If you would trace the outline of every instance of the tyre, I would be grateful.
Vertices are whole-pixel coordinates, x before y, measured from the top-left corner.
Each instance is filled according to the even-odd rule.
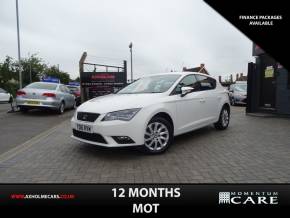
[[[77,103],[75,99],[73,106],[71,107],[72,111],[74,109],[76,109],[77,105]]]
[[[81,100],[79,96],[77,99],[76,97],[76,106],[82,105],[81,104]]]
[[[232,97],[230,102],[232,106],[235,106],[235,102],[234,97],[233,99]]]
[[[215,128],[219,130],[223,130],[227,128],[229,124],[230,118],[230,111],[229,107],[225,106],[224,105],[220,113],[218,122],[214,123]]]
[[[65,106],[64,102],[61,102],[61,105],[59,107],[57,112],[59,113],[57,114],[63,114],[64,112]]]
[[[19,105],[19,110],[24,113],[26,113],[28,110],[28,108],[20,106]]]
[[[164,152],[172,144],[173,138],[173,127],[171,123],[165,119],[161,117],[155,117],[151,119],[151,120],[148,124],[145,131],[144,138],[144,145],[142,146],[142,150],[147,153],[152,154],[159,154]]]

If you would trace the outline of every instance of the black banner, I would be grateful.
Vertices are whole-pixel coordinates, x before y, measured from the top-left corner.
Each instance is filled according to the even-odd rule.
[[[289,41],[290,35],[288,30],[290,25],[290,16],[288,2],[283,0],[270,1],[236,0],[235,1],[229,0],[204,0],[208,4],[221,15],[248,37],[257,45],[288,69],[290,69],[290,63],[286,54],[289,50]]]
[[[290,208],[290,185],[250,184],[157,184],[85,184],[25,184],[21,185],[13,184],[2,184],[0,187],[0,207],[27,206],[53,206],[71,208],[77,208],[74,206],[82,206],[91,207],[98,211],[105,212],[109,215],[118,214],[118,215],[145,214],[158,214],[156,215],[192,213],[198,208],[209,207],[213,209],[273,209]]]
[[[125,71],[121,71],[119,72],[83,72],[81,75],[81,84],[82,88],[86,88],[88,94],[88,98],[91,99],[95,97],[104,95],[116,92],[127,84],[127,76]]]

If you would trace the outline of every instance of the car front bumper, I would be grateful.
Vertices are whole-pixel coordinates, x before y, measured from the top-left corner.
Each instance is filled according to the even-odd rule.
[[[94,122],[88,122],[77,120],[74,116],[71,120],[71,125],[73,132],[71,137],[79,141],[91,144],[107,147],[119,147],[136,146],[144,144],[144,137],[145,127],[144,120],[142,121],[139,116],[135,116],[131,121],[121,121],[117,120],[113,121],[100,121],[103,117],[102,115]],[[92,129],[92,133],[87,133],[77,130],[77,124],[80,124],[90,126]],[[129,137],[132,141],[129,143],[119,143],[113,138],[118,136],[121,137]],[[103,139],[105,142],[104,144]]]
[[[57,109],[60,107],[61,101],[60,101],[56,99],[51,98],[45,99],[31,99],[18,97],[17,96],[16,101],[17,106],[28,108],[44,108]]]

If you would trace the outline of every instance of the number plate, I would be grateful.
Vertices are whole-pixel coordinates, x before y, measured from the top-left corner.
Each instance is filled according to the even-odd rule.
[[[41,103],[37,101],[27,101],[27,104],[34,105],[39,105]]]
[[[78,130],[83,132],[92,133],[92,126],[81,124],[76,124],[77,131]]]

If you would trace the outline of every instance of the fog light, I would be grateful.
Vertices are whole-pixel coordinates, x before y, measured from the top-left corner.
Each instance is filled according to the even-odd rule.
[[[135,143],[130,137],[126,136],[112,136],[113,139],[119,144],[130,144]]]

